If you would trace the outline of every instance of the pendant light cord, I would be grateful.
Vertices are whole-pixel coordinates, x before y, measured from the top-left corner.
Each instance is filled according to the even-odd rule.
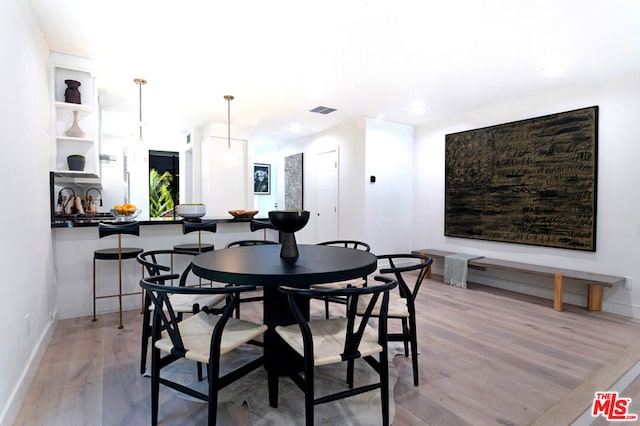
[[[139,84],[139,136],[141,140],[142,138],[142,98],[141,89],[141,85],[139,82],[138,86]]]
[[[142,130],[142,91],[141,89],[142,85],[146,84],[147,82],[146,80],[138,78],[135,78],[134,81],[139,87],[139,139],[142,140],[142,135],[143,137]]]
[[[228,103],[228,149],[231,149],[230,140],[230,103],[234,98],[234,96],[229,95],[225,95],[224,98]]]

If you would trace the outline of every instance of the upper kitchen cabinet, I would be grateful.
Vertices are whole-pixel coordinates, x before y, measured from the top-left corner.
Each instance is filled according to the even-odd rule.
[[[213,123],[203,128],[201,148],[201,175],[202,201],[207,207],[207,214],[213,217],[223,217],[228,216],[228,210],[249,210],[253,208],[253,190],[253,179],[249,179],[248,160],[248,148],[249,130],[238,126],[232,126],[229,130],[225,124]]]
[[[51,114],[51,132],[52,136],[51,157],[51,168],[59,176],[78,183],[87,178],[98,178],[100,174],[99,152],[98,111],[97,93],[91,69],[91,61],[87,59],[63,54],[56,52],[51,52],[51,97],[52,101]],[[75,158],[76,163],[68,163],[68,156]],[[84,168],[81,163],[84,156]]]

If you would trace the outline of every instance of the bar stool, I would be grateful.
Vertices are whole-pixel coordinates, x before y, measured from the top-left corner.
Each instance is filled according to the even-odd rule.
[[[217,223],[212,221],[190,221],[184,220],[182,226],[183,234],[186,234],[197,231],[198,233],[198,242],[196,243],[179,244],[174,246],[174,250],[181,250],[196,251],[200,253],[212,251],[214,250],[214,244],[202,243],[201,234],[202,231],[206,231],[214,233],[217,231]]]
[[[270,221],[263,221],[252,219],[251,218],[250,227],[250,231],[253,232],[263,229],[263,239],[265,240],[267,239],[267,235],[266,230],[269,229],[277,230],[271,223]]]
[[[209,252],[214,250],[214,244],[206,243],[202,243],[202,237],[201,232],[203,231],[215,233],[217,230],[217,223],[212,221],[202,221],[199,219],[195,220],[184,220],[182,226],[183,234],[186,234],[197,231],[198,233],[198,243],[193,243],[179,244],[174,246],[174,250],[180,250],[193,251],[199,253]],[[173,254],[171,257],[171,269],[173,272]],[[199,286],[203,285],[200,277],[198,281]]]
[[[122,247],[122,234],[126,234],[139,236],[139,222],[125,222],[123,223],[100,223],[98,227],[99,233],[99,238],[115,235],[118,235],[118,246],[115,248],[99,249],[94,251],[93,262],[93,321],[97,321],[96,314],[96,300],[99,299],[118,297],[119,303],[119,329],[123,329],[122,312],[122,297],[132,295],[142,294],[142,292],[122,293],[122,261],[128,259],[136,259],[139,254],[143,252],[143,248]],[[119,281],[118,293],[109,295],[99,296],[96,295],[96,260],[117,260]],[[143,277],[143,269],[140,275]]]

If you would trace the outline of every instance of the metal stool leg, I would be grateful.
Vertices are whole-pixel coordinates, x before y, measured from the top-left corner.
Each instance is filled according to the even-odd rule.
[[[144,312],[145,306],[145,293],[143,289],[141,292],[141,314],[145,313]],[[141,266],[141,279],[145,278],[144,277],[144,266]]]
[[[96,314],[96,259],[94,255],[93,262],[93,317],[92,321],[97,321]]]
[[[118,258],[119,280],[119,291],[118,295],[119,305],[119,329],[123,329],[122,308],[122,262],[121,239],[121,235],[118,235]]]

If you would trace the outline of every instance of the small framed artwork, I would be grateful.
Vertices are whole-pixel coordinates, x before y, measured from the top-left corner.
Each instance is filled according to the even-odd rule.
[[[261,195],[266,195],[270,194],[270,164],[264,164],[254,163],[254,194]]]

